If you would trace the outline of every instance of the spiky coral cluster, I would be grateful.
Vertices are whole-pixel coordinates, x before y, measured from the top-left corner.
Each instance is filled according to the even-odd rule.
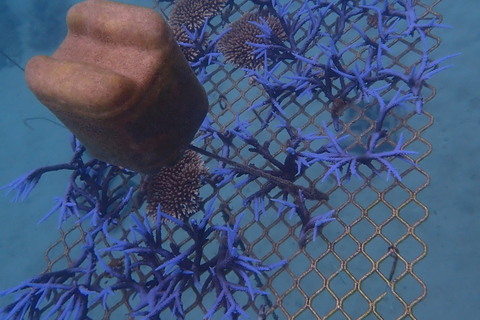
[[[227,61],[233,63],[238,67],[254,69],[263,66],[263,59],[259,59],[254,51],[256,50],[254,44],[265,44],[270,45],[276,41],[285,41],[287,36],[280,22],[275,16],[268,14],[260,14],[257,12],[247,12],[240,18],[228,26],[232,29],[224,35],[218,42],[218,49],[224,56]],[[270,28],[271,34],[265,35],[259,25],[264,24]]]
[[[148,215],[155,219],[157,215],[157,209],[160,204],[163,212],[172,216],[178,219],[186,219],[192,214],[198,211],[199,203],[199,190],[202,184],[202,177],[208,175],[209,172],[202,159],[196,152],[190,150],[186,150],[182,158],[177,164],[172,167],[164,167],[157,173],[150,176],[147,188],[147,207],[146,211]]]
[[[169,16],[169,24],[172,26],[184,26],[190,31],[197,29],[201,29],[205,23],[207,18],[209,18],[218,15],[226,5],[227,0],[177,0],[170,11]]]
[[[196,32],[194,31],[203,29],[209,18],[213,17],[219,14],[225,6],[227,1],[225,0],[177,0],[174,4],[169,14],[169,22],[177,42],[186,45],[181,45],[181,49],[188,61],[195,62],[202,56],[202,48],[206,43],[205,37],[196,43],[197,38],[191,35]]]

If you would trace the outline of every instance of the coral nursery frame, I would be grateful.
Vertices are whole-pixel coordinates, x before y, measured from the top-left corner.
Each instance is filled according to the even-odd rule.
[[[43,274],[0,294],[19,294],[15,302],[2,309],[1,318],[46,316],[72,318],[83,316],[93,319],[167,319],[171,317],[190,319],[206,318],[311,319],[418,319],[413,309],[426,295],[426,286],[415,273],[414,265],[426,255],[427,246],[415,233],[416,227],[428,218],[428,210],[416,197],[428,185],[430,178],[421,161],[431,153],[433,147],[421,136],[434,122],[427,110],[436,90],[428,84],[428,78],[449,66],[443,66],[445,59],[433,60],[428,57],[441,42],[431,31],[444,26],[434,8],[440,1],[385,0],[381,1],[276,1],[260,0],[222,1],[197,1],[218,6],[179,32],[179,43],[207,92],[211,107],[207,118],[193,143],[192,149],[202,155],[210,173],[202,176],[200,210],[187,221],[177,220],[159,211],[156,224],[144,214],[139,175],[89,158],[78,141],[72,138],[73,162],[32,171],[6,187],[20,200],[26,197],[45,172],[59,170],[72,170],[66,194],[46,217],[59,213],[60,239],[45,251],[48,267]],[[231,23],[252,10],[264,15],[252,25],[257,26],[258,37],[247,39],[260,63],[243,68],[235,64],[235,56],[228,63],[216,47],[228,47],[228,43],[221,43]],[[291,29],[279,35],[267,21],[268,15],[276,17],[284,29],[288,18]],[[172,11],[172,2],[156,1],[156,7],[168,16]],[[153,268],[143,261],[152,261],[153,247],[159,263]]]

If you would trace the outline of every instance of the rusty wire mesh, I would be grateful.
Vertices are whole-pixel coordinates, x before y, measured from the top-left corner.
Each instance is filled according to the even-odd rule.
[[[219,224],[233,221],[241,212],[245,212],[240,235],[246,252],[265,263],[288,259],[287,266],[255,280],[255,284],[270,293],[266,298],[261,296],[252,301],[246,297],[238,297],[251,317],[256,318],[260,305],[267,305],[266,319],[417,319],[413,308],[426,296],[426,286],[415,273],[415,264],[426,255],[427,245],[415,234],[415,228],[428,218],[428,210],[416,197],[429,183],[429,177],[420,163],[432,150],[430,143],[422,138],[422,133],[433,124],[433,117],[425,110],[421,116],[406,110],[396,110],[388,119],[389,136],[386,142],[394,147],[400,133],[405,135],[405,146],[419,153],[413,157],[417,167],[395,162],[403,181],[376,176],[368,169],[359,168],[362,180],[353,179],[349,183],[338,186],[334,178],[321,182],[326,166],[320,166],[295,182],[301,185],[313,185],[329,195],[330,200],[308,204],[312,211],[323,213],[331,209],[336,209],[336,220],[325,227],[320,238],[299,249],[298,236],[301,224],[298,220],[290,219],[286,208],[277,218],[278,204],[269,201],[266,207],[267,214],[256,223],[252,206],[244,207],[243,200],[261,187],[265,182],[260,179],[241,188],[234,188],[231,183],[219,189],[206,184],[201,190],[201,196],[207,201],[217,194],[216,211],[212,220]],[[259,141],[269,140],[274,155],[281,158],[285,148],[286,134],[273,125],[260,130],[260,120],[268,107],[258,108],[255,113],[247,109],[266,93],[245,77],[245,72],[229,64],[216,66],[204,83],[211,105],[209,116],[219,128],[228,128],[239,114],[259,129],[254,133]],[[285,110],[291,121],[305,132],[322,132],[322,121],[330,122],[330,101],[319,93],[313,99],[290,97]],[[367,137],[373,130],[375,115],[374,103],[362,103],[350,107],[341,119],[343,124],[341,134],[350,134],[349,150],[365,146]],[[86,225],[76,225],[67,231],[61,231],[61,238],[45,252],[49,271],[68,266],[84,244]],[[422,54],[419,37],[395,39],[392,43],[388,67],[396,66],[410,72],[411,66],[420,61]],[[110,309],[104,311],[99,303],[92,307],[98,311],[98,318],[111,319],[124,319],[133,309],[135,298],[127,290],[112,300]],[[186,319],[197,319],[203,316],[215,298],[210,295],[202,296],[195,287],[185,294],[184,310]],[[269,165],[258,155],[248,151],[247,145],[236,145],[232,159],[243,164],[255,163],[259,167],[267,169]],[[191,242],[178,227],[165,224],[164,243],[174,242],[181,247]],[[230,14],[232,21],[255,6],[249,1],[236,1]],[[428,4],[417,0],[417,12],[423,12],[421,16],[441,18],[433,9],[441,0]],[[365,57],[361,48],[349,50],[350,61],[344,61],[346,67]],[[118,239],[127,237],[128,221],[124,221],[111,231]],[[138,185],[139,180],[126,178],[116,180],[116,188],[125,188]],[[220,145],[214,140],[199,141],[199,147],[219,152]],[[213,33],[219,33],[222,29],[220,16],[208,21]],[[440,39],[426,31],[431,52],[440,44]],[[436,89],[427,85],[423,92],[427,102],[434,97]],[[368,31],[367,16],[360,16],[354,22]],[[119,258],[109,253],[104,257],[113,267]],[[332,29],[335,21],[326,17],[324,27],[327,32]],[[149,275],[138,270],[136,277],[148,281]],[[170,3],[159,2],[160,7],[168,14]],[[98,281],[111,281],[106,274],[97,274]],[[205,157],[206,164],[213,169],[217,162]],[[383,96],[391,95],[397,88],[394,84]],[[106,239],[100,239],[100,246],[108,246]],[[352,42],[358,40],[356,32],[351,38]],[[316,149],[312,142],[307,151]],[[271,197],[278,197],[273,190]],[[164,316],[171,317],[167,310]]]

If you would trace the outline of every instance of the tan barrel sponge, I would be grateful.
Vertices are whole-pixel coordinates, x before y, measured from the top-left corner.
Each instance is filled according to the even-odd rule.
[[[200,126],[208,110],[208,101],[205,91],[188,64],[174,38],[173,33],[160,14],[151,9],[104,0],[87,0],[72,7],[67,14],[68,35],[52,56],[35,56],[26,64],[25,75],[28,86],[39,100],[65,124],[94,157],[109,163],[143,173],[156,173],[161,167],[174,165],[179,159]]]

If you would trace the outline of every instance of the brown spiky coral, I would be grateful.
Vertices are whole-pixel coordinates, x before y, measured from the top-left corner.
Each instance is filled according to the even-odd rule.
[[[205,22],[207,18],[218,15],[226,5],[227,0],[176,0],[169,14],[169,22],[171,26],[181,26],[183,25],[192,31],[201,28]]]
[[[231,28],[218,42],[218,49],[225,57],[227,61],[233,63],[238,67],[243,67],[253,69],[263,66],[263,59],[257,59],[255,55],[251,53],[256,49],[246,42],[263,44],[265,40],[256,36],[262,35],[263,33],[260,28],[249,22],[262,23],[261,17],[277,37],[282,40],[286,40],[287,36],[279,20],[273,16],[269,15],[261,15],[255,12],[247,12],[239,19],[228,26]]]
[[[193,44],[192,40],[189,37],[185,28],[190,32],[193,32],[197,29],[201,29],[208,18],[218,15],[226,5],[228,0],[176,0],[169,14],[169,24],[174,34],[174,36],[177,42]],[[193,62],[197,61],[197,59],[200,53],[196,47],[185,46],[181,46],[181,50],[188,61]]]
[[[150,176],[147,188],[147,205],[146,212],[155,221],[158,205],[160,205],[161,211],[174,217],[182,220],[187,218],[198,210],[199,198],[199,189],[201,185],[201,177],[207,175],[209,171],[205,165],[200,155],[191,150],[187,150],[180,161],[174,167],[164,167],[157,173]]]

